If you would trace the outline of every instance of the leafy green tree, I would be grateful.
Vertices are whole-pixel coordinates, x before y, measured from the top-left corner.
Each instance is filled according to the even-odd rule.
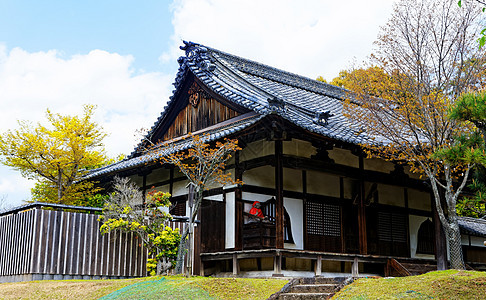
[[[171,205],[169,193],[153,191],[149,192],[144,202],[143,194],[136,185],[127,178],[123,178],[115,177],[113,186],[114,192],[109,195],[103,207],[103,215],[98,219],[104,223],[99,230],[103,233],[118,230],[126,232],[133,232],[142,239],[149,252],[154,258],[147,262],[149,273],[153,273],[154,263],[156,267],[157,276],[173,267],[172,263],[177,256],[177,250],[181,237],[178,229],[173,230],[168,226],[166,226],[167,222],[172,219],[171,215],[166,211]]]
[[[95,107],[91,105],[85,105],[83,116],[60,115],[47,110],[46,114],[48,126],[41,125],[40,123],[35,126],[28,121],[19,121],[19,129],[10,130],[0,135],[0,162],[19,171],[25,178],[38,180],[38,183],[34,189],[33,194],[35,200],[67,204],[74,204],[81,194],[85,194],[89,191],[96,193],[93,182],[79,181],[87,170],[100,165],[106,160],[102,141],[106,135],[98,124],[92,120]]]
[[[483,156],[486,150],[486,91],[469,92],[460,96],[451,109],[450,113],[450,117],[456,120],[474,124],[474,131],[470,135],[471,138],[475,136],[478,141],[476,142],[481,145]],[[465,216],[482,217],[486,215],[486,160],[480,160],[473,175],[472,182],[467,186],[474,194],[463,197],[458,203],[458,213]]]

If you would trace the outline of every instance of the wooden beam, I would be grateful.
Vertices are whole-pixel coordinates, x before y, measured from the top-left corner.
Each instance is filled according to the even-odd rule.
[[[284,219],[283,194],[283,164],[282,166],[283,147],[282,140],[275,140],[275,174],[276,206],[276,249],[284,249],[284,237],[283,239],[284,229],[283,225]]]
[[[364,165],[363,156],[361,153],[359,156],[359,164],[360,176],[359,180],[360,188],[359,206],[358,211],[358,215],[359,237],[359,246],[360,254],[367,254],[367,242],[366,219],[366,210],[364,200],[365,202],[365,195],[364,172]]]

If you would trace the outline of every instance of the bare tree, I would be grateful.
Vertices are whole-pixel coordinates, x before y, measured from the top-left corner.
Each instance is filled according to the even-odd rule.
[[[449,108],[458,96],[467,90],[483,88],[485,82],[484,65],[484,52],[480,52],[473,37],[480,25],[480,10],[470,2],[459,9],[456,1],[444,0],[402,0],[396,4],[391,19],[382,29],[376,44],[377,50],[369,61],[384,72],[375,72],[380,76],[373,85],[357,78],[351,78],[351,83],[348,87],[357,92],[355,100],[361,105],[355,105],[348,102],[348,116],[363,127],[368,134],[381,137],[375,145],[365,147],[369,155],[408,163],[412,169],[425,175],[430,181],[439,217],[448,241],[452,268],[464,269],[460,234],[456,211],[456,202],[465,185],[471,167],[477,160],[477,156],[457,155],[453,156],[443,149],[463,151],[469,141],[457,139],[472,128],[449,118]],[[351,77],[360,72],[349,72]],[[472,152],[477,150],[470,144]]]
[[[0,198],[0,212],[3,212],[8,210],[12,207],[11,205],[7,203],[7,195],[1,195]]]

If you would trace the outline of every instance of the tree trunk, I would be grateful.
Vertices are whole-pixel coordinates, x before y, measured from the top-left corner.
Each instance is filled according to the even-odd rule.
[[[461,237],[459,225],[456,217],[450,217],[449,222],[446,228],[446,233],[448,237],[448,241],[450,258],[451,267],[452,269],[465,270],[465,264],[463,259],[463,255]]]
[[[186,240],[190,233],[191,228],[196,216],[200,206],[202,202],[202,189],[198,189],[196,194],[194,206],[189,221],[188,225],[181,236],[181,240],[179,246],[175,271],[176,274],[181,274],[183,269],[184,256],[187,251],[191,249],[188,247],[188,243],[190,243],[190,240]]]

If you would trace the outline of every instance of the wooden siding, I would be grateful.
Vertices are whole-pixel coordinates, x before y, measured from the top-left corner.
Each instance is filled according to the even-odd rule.
[[[0,217],[0,276],[5,276],[27,274],[54,274],[80,276],[145,276],[147,253],[141,241],[131,233],[114,232],[102,235],[99,231],[101,224],[97,221],[98,215],[91,214],[36,209]]]
[[[188,105],[183,108],[163,136],[163,140],[167,140],[200,130],[235,117],[239,115],[239,113],[232,109],[224,105],[208,95],[194,83],[189,92],[189,98]]]

